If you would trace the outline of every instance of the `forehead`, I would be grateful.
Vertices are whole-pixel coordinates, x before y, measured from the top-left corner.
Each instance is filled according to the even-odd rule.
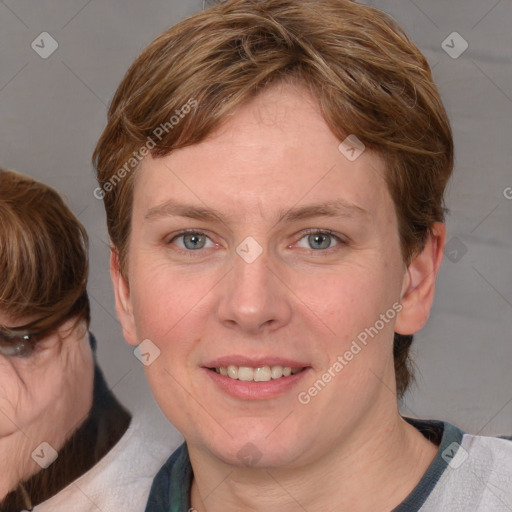
[[[0,327],[12,327],[16,324],[20,324],[19,320],[13,319],[12,315],[8,315],[5,311],[0,309]]]
[[[303,88],[286,84],[276,84],[228,116],[219,128],[203,142],[177,150],[165,157],[156,159],[149,157],[143,161],[136,180],[134,212],[145,216],[148,210],[164,203],[171,198],[178,198],[194,205],[215,205],[226,211],[236,212],[239,218],[256,213],[265,218],[275,217],[294,205],[323,202],[344,201],[376,215],[380,209],[388,210],[392,206],[384,178],[384,164],[378,155],[365,150],[356,160],[351,160],[338,148],[341,142],[331,131],[322,116],[316,100]]]

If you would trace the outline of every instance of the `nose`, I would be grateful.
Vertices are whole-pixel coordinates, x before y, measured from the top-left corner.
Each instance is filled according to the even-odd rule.
[[[279,269],[270,264],[265,252],[255,260],[249,263],[237,255],[234,259],[234,268],[228,275],[220,292],[221,294],[218,305],[218,320],[227,327],[233,329],[238,329],[247,334],[260,334],[265,331],[272,331],[284,326],[290,321],[292,314],[291,292],[279,276]]]

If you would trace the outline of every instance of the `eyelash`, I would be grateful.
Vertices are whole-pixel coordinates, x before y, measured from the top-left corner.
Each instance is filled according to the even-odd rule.
[[[297,241],[297,242],[301,240],[305,237],[314,234],[326,235],[335,239],[338,245],[324,249],[317,250],[313,249],[309,249],[310,252],[315,254],[324,253],[329,253],[337,247],[348,245],[348,241],[330,230],[324,229],[319,229],[311,228],[304,231]],[[192,234],[204,236],[212,241],[204,232],[196,230],[190,229],[181,231],[174,235],[167,243],[167,245],[171,245],[175,240],[186,235],[192,235]],[[179,251],[186,254],[191,257],[194,257],[194,252],[201,252],[201,248],[196,251],[187,249],[178,248]]]

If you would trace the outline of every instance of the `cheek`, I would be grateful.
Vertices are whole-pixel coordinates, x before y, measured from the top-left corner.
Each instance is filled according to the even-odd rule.
[[[295,293],[311,312],[311,319],[316,318],[319,325],[333,337],[342,343],[350,340],[362,330],[374,324],[381,314],[386,312],[398,298],[400,288],[397,280],[382,262],[369,258],[366,263],[348,263],[329,275],[322,274],[317,278],[310,276],[295,281],[294,288]]]
[[[40,415],[43,410],[51,405],[52,397],[49,393],[49,387],[52,376],[41,376],[39,372],[24,361],[15,363],[1,361],[0,366],[0,436],[25,428],[36,418]]]
[[[0,438],[17,430],[15,424],[19,424],[19,416],[24,407],[20,400],[21,382],[10,364],[1,357],[0,364]]]
[[[183,318],[194,308],[204,294],[199,286],[184,277],[177,272],[169,272],[169,269],[162,268],[160,272],[158,269],[146,273],[141,279],[135,279],[131,281],[131,293],[137,332],[139,336],[148,337],[150,334],[158,338],[163,337]]]
[[[167,338],[170,332],[191,314],[204,308],[204,304],[220,277],[218,270],[204,265],[189,264],[177,265],[168,259],[164,250],[151,248],[147,250],[131,251],[130,292],[137,333],[140,340],[153,336],[157,338]],[[139,245],[144,245],[145,241],[141,240]]]
[[[150,265],[146,262],[140,274],[131,276],[130,285],[136,333],[140,343],[147,338],[156,345],[164,357],[156,360],[155,368],[160,367],[165,359],[169,366],[178,367],[180,372],[185,367],[187,356],[193,349],[210,325],[213,317],[212,291],[219,278],[216,272],[212,271],[183,270],[171,269],[168,263],[164,262]],[[146,370],[153,371],[153,365]]]

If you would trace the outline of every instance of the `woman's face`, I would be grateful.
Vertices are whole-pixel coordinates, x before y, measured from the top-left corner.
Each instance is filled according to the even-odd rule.
[[[145,159],[136,178],[129,250],[128,285],[122,279],[117,290],[118,308],[127,339],[133,344],[142,343],[148,381],[162,410],[191,445],[233,465],[257,461],[266,466],[297,465],[314,459],[348,436],[377,410],[396,409],[392,348],[393,335],[406,269],[401,257],[396,213],[384,179],[384,166],[375,153],[339,150],[340,141],[332,134],[311,97],[306,92],[282,85],[269,89],[239,110],[208,141],[175,151],[162,159]]]
[[[0,439],[21,432],[27,437],[27,441],[35,447],[43,441],[50,441],[47,434],[51,431],[54,438],[66,436],[73,428],[82,421],[91,404],[93,365],[92,354],[87,335],[83,334],[83,326],[79,327],[69,336],[74,321],[71,320],[62,325],[55,333],[37,339],[34,350],[21,355],[14,355],[13,351],[4,349],[0,351]],[[0,312],[0,325],[12,328],[22,324]],[[39,440],[39,436],[46,437]]]

